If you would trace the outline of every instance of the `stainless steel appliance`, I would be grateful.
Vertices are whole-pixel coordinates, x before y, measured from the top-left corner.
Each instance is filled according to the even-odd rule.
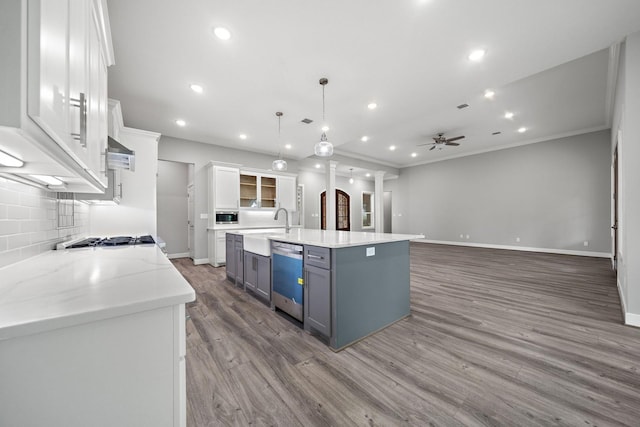
[[[272,242],[272,304],[301,322],[303,321],[304,285],[303,274],[303,246],[280,242]]]
[[[238,224],[238,211],[215,211],[215,224]]]

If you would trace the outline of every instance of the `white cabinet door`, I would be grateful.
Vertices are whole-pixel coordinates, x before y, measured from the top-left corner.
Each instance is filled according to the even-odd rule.
[[[69,111],[68,100],[68,64],[67,59],[68,53],[67,32],[69,25],[69,0],[43,0],[28,2],[28,97],[27,108],[29,116],[57,143],[66,145],[70,136],[68,118]]]
[[[89,67],[88,82],[86,129],[87,135],[88,165],[102,183],[107,186],[107,172],[106,157],[108,125],[107,67],[102,50],[98,29],[99,24],[94,10],[91,10],[90,23],[88,30],[89,34],[88,67]]]
[[[215,256],[215,263],[217,266],[226,264],[226,231],[216,231],[215,234],[216,239]]]
[[[214,166],[214,172],[213,176],[214,182],[214,195],[213,195],[215,202],[214,207],[219,210],[230,209],[238,210],[239,206],[239,201],[240,195],[239,191],[240,181],[240,174],[239,169],[230,167],[220,166]]]
[[[286,209],[291,212],[296,210],[296,178],[287,176],[279,176],[277,179],[277,191],[278,193],[277,198],[278,206]]]
[[[27,11],[28,18],[27,57],[27,114],[64,152],[82,171],[106,186],[107,182],[106,169],[102,167],[102,157],[106,144],[107,124],[106,61],[100,59],[103,44],[99,35],[99,25],[90,0],[36,0],[28,2]],[[101,112],[99,106],[102,102],[105,111]]]

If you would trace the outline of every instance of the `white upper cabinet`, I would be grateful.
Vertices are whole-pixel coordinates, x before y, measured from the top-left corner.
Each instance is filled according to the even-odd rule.
[[[240,192],[240,173],[238,168],[222,166],[213,166],[214,194],[214,206],[215,210],[236,210],[239,208]]]
[[[33,1],[28,4],[28,56],[27,60],[28,70],[28,114],[44,131],[58,143],[65,144],[70,133],[68,120],[69,112],[68,96],[69,56],[69,46],[67,38],[67,34],[69,27],[69,0],[58,0],[46,1]]]
[[[25,165],[20,168],[0,168],[0,172],[21,175],[28,179],[30,174],[56,175],[62,179],[67,191],[103,192],[107,184],[105,153],[107,142],[107,67],[113,63],[113,58],[105,0],[7,0],[0,3],[0,26],[3,30],[3,37],[0,43],[2,85],[9,89],[0,101],[0,149],[24,161]],[[14,91],[13,87],[27,89]]]
[[[277,176],[277,207],[281,207],[286,209],[290,212],[296,211],[296,178],[292,176]]]

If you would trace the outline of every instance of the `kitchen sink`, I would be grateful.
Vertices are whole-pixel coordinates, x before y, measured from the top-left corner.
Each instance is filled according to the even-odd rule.
[[[267,237],[270,236],[285,235],[285,230],[278,231],[272,232],[252,233],[243,235],[243,247],[244,251],[252,252],[253,253],[264,256],[271,256],[271,240]]]

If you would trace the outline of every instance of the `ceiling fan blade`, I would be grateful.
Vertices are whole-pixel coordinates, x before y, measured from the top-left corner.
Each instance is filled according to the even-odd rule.
[[[421,146],[432,145],[435,143],[427,143],[423,144],[419,144],[416,146]]]
[[[451,142],[446,142],[445,145],[452,146],[458,146],[461,144],[457,143]]]
[[[434,145],[428,150],[430,151],[435,149],[437,147]]]
[[[446,142],[450,142],[458,140],[465,138],[465,136],[457,136],[459,137],[455,137],[447,139],[446,138]]]

